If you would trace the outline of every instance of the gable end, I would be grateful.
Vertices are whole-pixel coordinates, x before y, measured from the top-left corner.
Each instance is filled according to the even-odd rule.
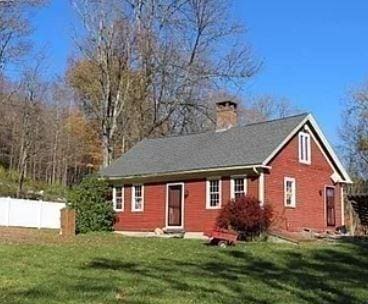
[[[341,182],[352,183],[351,179],[326,138],[315,120],[310,113],[300,124],[293,129],[290,133],[280,144],[267,158],[263,163],[266,167],[278,154],[292,139],[296,134],[306,126],[308,128],[313,139],[321,151],[327,161],[330,165],[334,172],[336,172],[341,178]]]

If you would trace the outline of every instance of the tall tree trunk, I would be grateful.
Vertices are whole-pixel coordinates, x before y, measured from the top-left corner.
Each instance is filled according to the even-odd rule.
[[[19,174],[18,183],[17,194],[16,194],[18,198],[22,196],[23,190],[25,177],[26,167],[27,153],[28,155],[27,149],[24,145],[23,146],[20,158],[19,169]]]

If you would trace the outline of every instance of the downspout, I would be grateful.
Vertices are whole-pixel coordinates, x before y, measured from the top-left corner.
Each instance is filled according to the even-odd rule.
[[[264,172],[260,172],[256,166],[255,165],[252,169],[258,177],[258,199],[263,207],[264,204],[264,197],[265,193],[264,180]],[[267,166],[263,166],[260,168],[269,169],[270,171],[271,167]]]

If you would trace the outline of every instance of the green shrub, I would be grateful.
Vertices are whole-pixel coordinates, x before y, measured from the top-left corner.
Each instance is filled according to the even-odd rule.
[[[68,206],[76,210],[76,233],[85,233],[91,231],[112,231],[115,216],[112,204],[105,199],[108,192],[108,187],[105,181],[92,177],[90,177],[83,180],[79,185],[72,188],[68,194]]]

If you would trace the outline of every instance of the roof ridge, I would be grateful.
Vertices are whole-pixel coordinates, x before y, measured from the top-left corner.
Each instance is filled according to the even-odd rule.
[[[310,114],[310,112],[303,112],[303,113],[287,116],[279,118],[271,119],[269,120],[256,122],[243,125],[235,126],[226,130],[223,130],[221,133],[224,132],[237,128],[244,128],[250,126],[269,123],[272,122],[285,120],[301,116],[306,116]],[[205,130],[207,131],[202,131],[183,134],[178,134],[165,136],[161,137],[151,138],[145,138],[141,141],[146,140],[150,141],[153,140],[157,140],[173,138],[198,135],[209,133],[219,133],[215,130]]]
[[[215,130],[205,130],[207,131],[202,131],[189,133],[183,134],[177,134],[160,137],[152,138],[146,138],[143,140],[156,140],[172,138],[181,137],[197,135],[208,133],[215,133]]]
[[[293,115],[277,118],[264,121],[262,121],[246,124],[242,126],[238,126],[241,127],[245,127],[259,124],[263,124],[272,122],[285,120],[298,117],[301,116],[306,116],[312,114],[309,112],[304,112],[302,113]]]

